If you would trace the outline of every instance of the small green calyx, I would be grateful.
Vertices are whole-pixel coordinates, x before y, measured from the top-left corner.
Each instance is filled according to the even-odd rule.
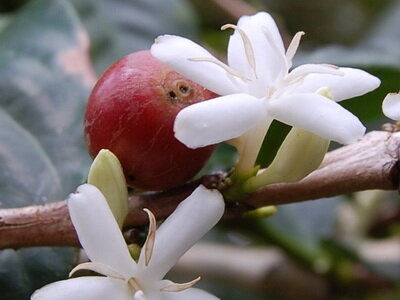
[[[246,181],[250,178],[254,177],[257,173],[260,167],[260,166],[256,165],[251,171],[245,173],[241,172],[238,172],[238,170],[234,170],[231,175],[227,178],[227,181],[231,183],[230,184],[228,188],[224,191],[223,192],[224,198],[225,198],[227,202],[232,202],[239,201],[242,199],[246,198],[249,194],[244,189],[244,185]]]

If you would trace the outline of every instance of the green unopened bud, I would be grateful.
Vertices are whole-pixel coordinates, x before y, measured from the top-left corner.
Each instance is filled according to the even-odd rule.
[[[130,254],[133,259],[137,261],[138,260],[140,255],[141,249],[140,245],[139,245],[135,243],[133,244],[128,244],[128,249]]]
[[[128,211],[128,195],[126,182],[121,165],[118,159],[111,151],[102,149],[98,154],[94,160],[89,171],[88,178],[88,183],[97,187],[104,195],[117,222],[121,229]]]
[[[243,216],[243,217],[248,218],[257,218],[257,219],[270,217],[271,216],[277,213],[277,208],[274,206],[264,206],[266,207],[261,207],[244,213]]]
[[[260,171],[255,177],[251,178],[245,183],[244,188],[246,192],[250,193],[265,185],[284,182],[295,182],[300,180],[319,167],[328,149],[330,141],[323,138],[308,131],[295,127],[293,127],[280,147],[273,161],[268,168]],[[326,97],[331,96],[329,89],[323,88],[317,92]]]

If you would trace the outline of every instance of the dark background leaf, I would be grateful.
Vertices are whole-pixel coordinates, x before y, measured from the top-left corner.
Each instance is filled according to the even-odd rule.
[[[316,63],[330,63],[342,66],[350,66],[362,68],[375,75],[381,79],[381,86],[376,90],[364,96],[341,102],[347,108],[356,114],[362,121],[368,125],[369,129],[379,129],[383,114],[381,110],[381,103],[388,92],[397,92],[400,88],[400,2],[395,0],[374,24],[375,26],[368,31],[360,42],[354,46],[348,47],[333,45],[323,47],[311,52],[307,52],[300,56],[297,63],[311,62]]]
[[[165,34],[172,34],[185,36],[194,38],[197,34],[197,27],[196,16],[190,5],[185,0],[139,0],[135,1],[127,0],[70,0],[76,8],[91,38],[91,49],[93,61],[97,71],[101,73],[111,64],[123,56],[136,51],[149,49],[154,40],[158,35]]]
[[[83,138],[83,114],[87,96],[95,79],[85,52],[90,43],[84,25],[89,31],[91,42],[91,52],[96,68],[100,72],[123,55],[137,50],[148,49],[157,35],[167,33],[194,35],[196,31],[193,12],[185,2],[180,0],[156,1],[72,1],[84,22],[82,26],[74,8],[66,1],[39,0],[29,2],[19,10],[17,5],[3,10],[15,12],[0,17],[0,71],[0,166],[2,170],[0,177],[1,208],[40,204],[63,199],[85,180],[90,161]],[[65,278],[73,265],[76,252],[72,249],[42,248],[0,251],[0,281],[1,299],[27,299],[34,290],[48,283]]]
[[[84,69],[74,68],[72,60],[80,60],[84,54],[84,32],[74,12],[69,5],[61,1],[42,0],[31,3],[15,15],[10,23],[0,32],[0,108],[0,170],[0,178],[1,208],[26,206],[33,204],[40,204],[63,199],[84,181],[90,161],[83,138],[82,117],[87,95],[93,81],[90,77],[90,70],[84,75]],[[76,252],[72,249],[40,248],[18,250],[5,250],[0,252],[0,281],[1,299],[27,299],[34,290],[52,281],[65,278],[74,261]]]

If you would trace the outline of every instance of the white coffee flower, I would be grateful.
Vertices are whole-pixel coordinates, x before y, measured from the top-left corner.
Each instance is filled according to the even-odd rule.
[[[243,155],[244,151],[253,163],[260,148],[263,139],[273,119],[314,133],[328,140],[333,140],[343,144],[351,143],[362,137],[365,130],[359,119],[336,102],[364,94],[378,87],[380,83],[379,79],[360,69],[344,68],[322,64],[305,64],[291,70],[293,58],[298,48],[303,31],[297,33],[286,51],[276,24],[270,15],[264,11],[251,16],[244,16],[240,18],[237,25],[224,25],[222,29],[233,28],[235,32],[231,35],[228,47],[228,64],[224,64],[199,45],[183,37],[168,35],[158,37],[150,50],[154,56],[164,63],[190,79],[220,95],[221,97],[194,104],[182,110],[176,117],[174,128],[176,138],[189,147],[196,148],[240,137],[233,143]],[[332,94],[334,101],[316,93],[321,87],[328,87]]]
[[[91,261],[77,266],[71,273],[83,269],[92,270],[105,276],[86,276],[60,281],[46,286],[36,291],[30,299],[37,300],[96,300],[101,299],[136,300],[143,299],[152,300],[165,299],[169,300],[184,299],[198,300],[217,299],[216,297],[204,291],[192,287],[200,278],[184,284],[178,284],[162,279],[165,275],[185,252],[219,221],[224,211],[224,202],[219,192],[200,186],[185,200],[176,209],[163,223],[157,231],[155,218],[151,212],[147,210],[150,220],[149,233],[137,263],[132,259],[119,227],[102,193],[94,186],[86,184],[79,187],[76,193],[70,195],[68,205],[71,218],[81,243]]]

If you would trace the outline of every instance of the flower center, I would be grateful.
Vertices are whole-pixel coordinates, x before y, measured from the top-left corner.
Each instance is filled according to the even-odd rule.
[[[138,282],[134,277],[132,277],[128,279],[127,278],[126,282],[134,294],[132,295],[134,296],[133,299],[136,300],[146,300],[146,298],[143,291]]]

